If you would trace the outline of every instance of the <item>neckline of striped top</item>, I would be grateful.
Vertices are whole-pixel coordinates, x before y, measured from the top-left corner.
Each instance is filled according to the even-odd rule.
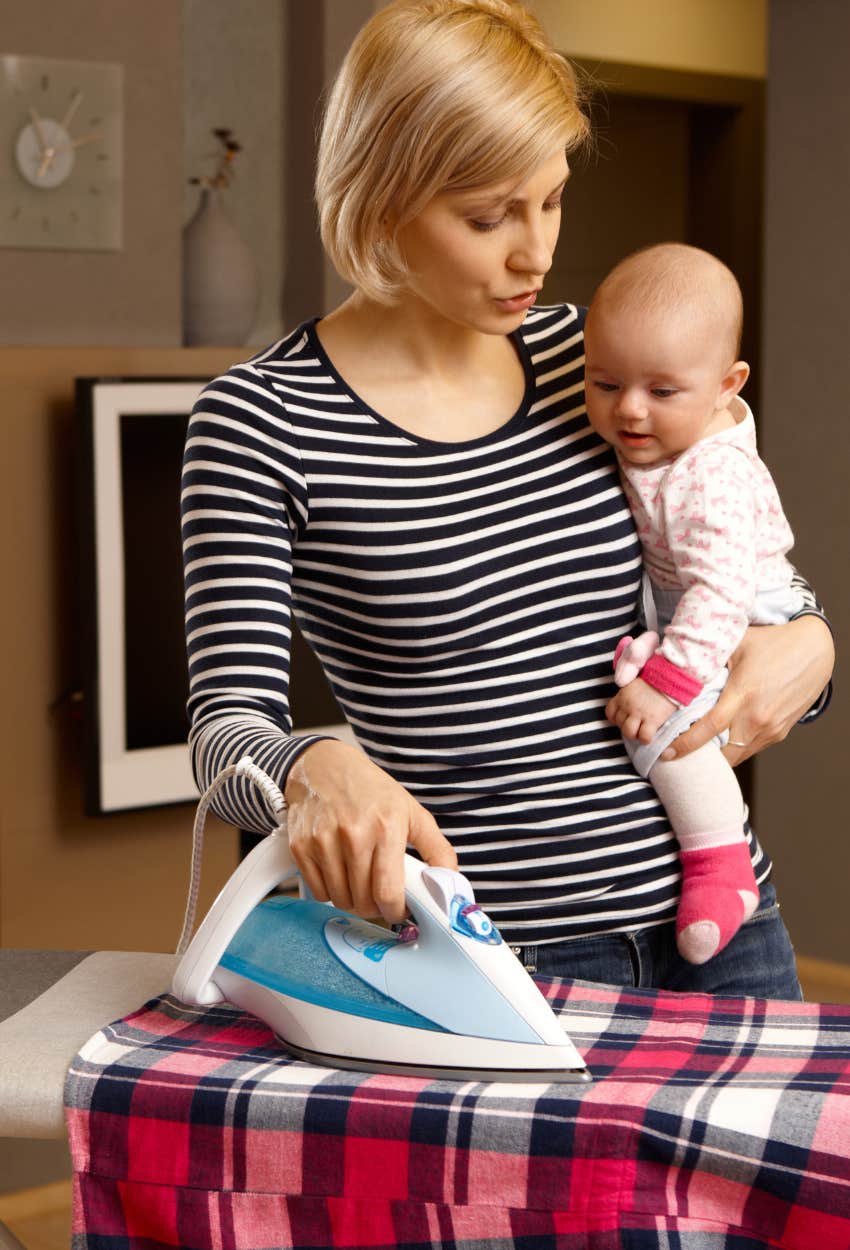
[[[304,323],[303,329],[313,351],[338,386],[358,409],[372,417],[379,425],[397,437],[427,448],[447,448],[461,451],[497,442],[513,431],[516,425],[527,418],[534,397],[535,380],[531,357],[520,328],[507,336],[514,346],[523,370],[525,383],[524,392],[518,408],[510,417],[497,428],[485,435],[473,439],[446,441],[426,438],[403,428],[376,410],[353,389],[339,372],[321,342],[316,327],[321,318],[316,317]]]

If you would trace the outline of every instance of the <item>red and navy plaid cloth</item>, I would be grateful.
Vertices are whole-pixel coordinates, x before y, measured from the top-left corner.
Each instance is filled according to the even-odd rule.
[[[261,1023],[228,1007],[192,1011],[166,996],[92,1038],[68,1072],[66,1105],[75,1175],[74,1250],[153,1250],[168,1246],[260,1250],[279,1247],[423,1250],[754,1250],[763,1246],[800,1250],[847,1250],[850,1245],[850,1008],[627,991],[575,982],[540,982],[596,1077],[590,1086],[432,1082],[417,1078],[337,1072],[293,1061]]]

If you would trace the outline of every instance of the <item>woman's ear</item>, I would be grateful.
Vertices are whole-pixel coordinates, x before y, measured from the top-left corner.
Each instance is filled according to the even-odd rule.
[[[750,374],[750,366],[740,359],[732,364],[722,379],[719,390],[717,404],[718,409],[726,408],[738,394],[745,384]]]

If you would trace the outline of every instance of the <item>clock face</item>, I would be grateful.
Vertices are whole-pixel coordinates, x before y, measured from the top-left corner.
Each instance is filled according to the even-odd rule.
[[[93,250],[121,250],[122,238],[123,69],[121,65],[0,54],[0,247]]]

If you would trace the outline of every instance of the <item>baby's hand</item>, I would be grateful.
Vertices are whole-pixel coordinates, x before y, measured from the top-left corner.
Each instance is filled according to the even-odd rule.
[[[614,724],[618,725],[624,737],[636,739],[645,744],[649,743],[677,706],[672,700],[638,677],[620,690],[606,706],[606,717]]]

